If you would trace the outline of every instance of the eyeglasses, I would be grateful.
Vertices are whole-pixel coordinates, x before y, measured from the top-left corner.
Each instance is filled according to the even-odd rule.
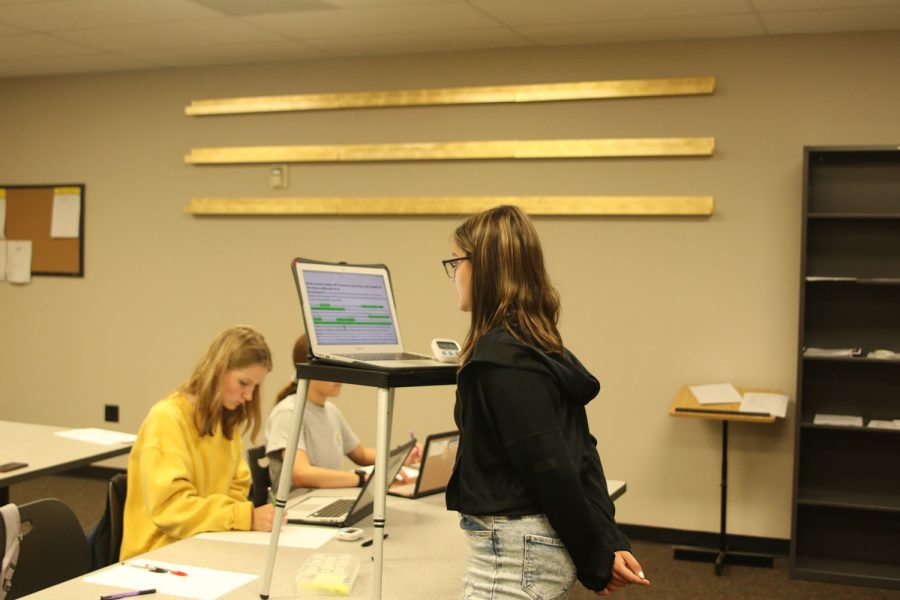
[[[451,280],[455,278],[455,273],[457,269],[460,262],[471,258],[470,254],[462,257],[456,257],[449,259],[443,260],[442,263],[445,271],[447,275]]]

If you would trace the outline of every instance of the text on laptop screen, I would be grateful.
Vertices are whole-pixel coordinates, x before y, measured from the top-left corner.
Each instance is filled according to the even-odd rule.
[[[305,269],[303,275],[308,297],[309,307],[317,340],[320,345],[385,345],[398,343],[389,300],[383,277],[377,274],[325,272]]]

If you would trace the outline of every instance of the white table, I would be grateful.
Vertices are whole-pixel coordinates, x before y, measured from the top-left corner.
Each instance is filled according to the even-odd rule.
[[[56,432],[66,431],[71,428],[51,426],[0,420],[0,464],[14,461],[27,463],[27,467],[0,474],[0,506],[9,502],[8,486],[23,481],[89,464],[112,457],[129,453],[132,443],[125,443],[111,446],[74,440],[55,435]]]
[[[459,597],[469,549],[464,534],[458,527],[458,513],[446,510],[444,494],[413,500],[390,496],[386,499],[391,513],[383,565],[382,594],[392,600],[454,600]],[[138,558],[245,573],[255,575],[263,572],[267,557],[266,546],[189,538],[144,554]],[[359,541],[344,542],[333,539],[318,549],[278,548],[278,566],[271,581],[270,600],[295,600],[298,596],[294,581],[296,571],[306,556],[314,552],[355,553],[361,557],[361,570],[349,599],[371,598],[375,577],[374,547],[362,548]],[[124,591],[118,588],[82,582],[83,576],[26,597],[32,600],[96,600],[99,596]],[[220,598],[224,600],[259,600],[259,579],[255,579]],[[372,538],[375,531],[371,515],[355,525],[365,530],[365,538]],[[609,480],[610,496],[619,497],[625,489],[625,482]],[[179,600],[178,596],[158,593],[149,597],[155,600]],[[319,490],[316,495],[344,495],[347,490]]]
[[[454,365],[444,367],[415,370],[385,371],[320,363],[297,363],[297,399],[292,416],[292,428],[285,451],[285,457],[275,499],[275,522],[271,536],[268,558],[264,569],[259,597],[264,600],[269,598],[281,526],[281,518],[291,485],[293,464],[305,410],[309,381],[314,380],[347,383],[377,388],[375,473],[382,474],[374,479],[374,503],[372,517],[375,530],[373,535],[374,559],[375,563],[371,596],[372,600],[382,600],[383,533],[387,523],[386,512],[386,470],[391,432],[395,388],[419,387],[439,385],[452,385],[456,383],[456,369]]]

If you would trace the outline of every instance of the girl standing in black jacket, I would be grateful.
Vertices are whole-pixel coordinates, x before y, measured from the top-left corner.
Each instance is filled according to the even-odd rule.
[[[457,463],[446,492],[447,508],[458,511],[471,548],[462,599],[514,599],[547,600],[564,595],[577,579],[587,588],[603,596],[629,584],[649,585],[624,535],[617,529],[596,442],[589,432],[585,406],[599,392],[599,383],[563,345],[557,326],[560,300],[546,273],[540,243],[529,217],[518,207],[499,206],[469,218],[455,231],[453,257],[443,262],[448,275],[456,284],[459,310],[471,312],[471,326],[462,347],[455,413],[460,439]]]

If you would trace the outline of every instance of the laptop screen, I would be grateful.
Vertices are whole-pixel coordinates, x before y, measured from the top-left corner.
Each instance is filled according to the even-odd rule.
[[[313,355],[318,356],[332,354],[403,351],[402,343],[387,269],[382,266],[362,266],[321,263],[297,258],[294,262],[294,272],[303,311],[304,321]]]
[[[384,278],[379,274],[372,274],[349,272],[332,272],[304,270],[303,277],[308,296],[310,313],[318,342],[323,345],[381,345],[398,343],[394,322]]]

